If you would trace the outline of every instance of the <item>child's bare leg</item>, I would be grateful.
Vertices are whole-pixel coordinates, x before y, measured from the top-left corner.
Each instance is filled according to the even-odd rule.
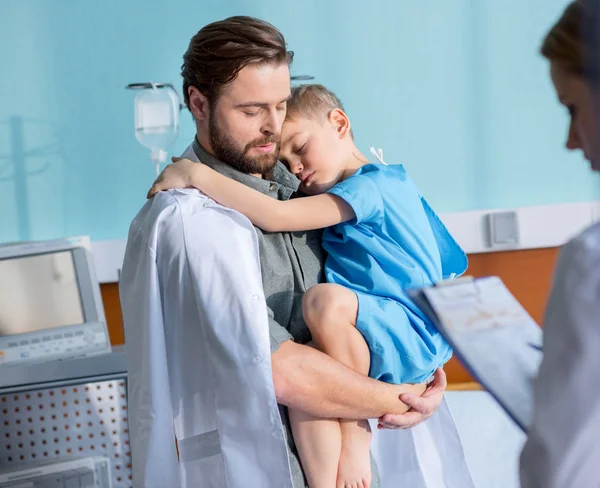
[[[304,318],[311,332],[314,343],[318,349],[362,374],[367,375],[369,370],[370,356],[367,344],[356,327],[356,320],[358,309],[358,301],[356,295],[350,290],[336,284],[321,284],[312,288],[306,293],[303,304]],[[367,420],[350,420],[340,419],[342,445],[338,469],[337,488],[353,487],[358,486],[368,488],[371,482],[370,449],[371,431]]]
[[[308,484],[310,488],[335,488],[337,481],[342,439],[339,420],[335,419],[319,419],[299,410],[289,409],[290,422],[294,439]]]

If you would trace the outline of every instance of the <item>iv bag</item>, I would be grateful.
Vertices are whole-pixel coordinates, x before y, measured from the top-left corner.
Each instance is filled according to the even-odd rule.
[[[166,163],[167,157],[166,149],[176,141],[178,135],[180,103],[177,93],[170,84],[163,84],[149,83],[136,95],[134,103],[135,123],[135,136],[141,144],[151,150],[151,159],[156,166],[157,175],[160,173],[160,164]]]

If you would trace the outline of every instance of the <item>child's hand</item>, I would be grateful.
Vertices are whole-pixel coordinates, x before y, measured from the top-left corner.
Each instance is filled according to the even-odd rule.
[[[174,188],[184,188],[193,187],[192,182],[193,168],[197,167],[198,165],[188,159],[174,157],[172,159],[173,163],[166,166],[166,167],[157,178],[153,184],[147,195],[147,198],[151,198],[157,193],[163,190]]]

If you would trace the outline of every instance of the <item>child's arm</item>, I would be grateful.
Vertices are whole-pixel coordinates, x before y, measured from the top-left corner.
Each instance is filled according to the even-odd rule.
[[[355,218],[355,214],[350,205],[337,196],[325,194],[283,201],[276,200],[218,173],[204,164],[198,164],[186,159],[174,159],[174,163],[166,167],[156,181],[148,194],[149,197],[162,190],[185,187],[195,187],[216,201],[245,215],[258,227],[270,232],[311,230],[323,228]]]

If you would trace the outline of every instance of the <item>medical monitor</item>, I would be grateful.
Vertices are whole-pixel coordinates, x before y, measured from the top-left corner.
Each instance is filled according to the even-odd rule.
[[[71,357],[110,352],[110,345],[99,287],[95,274],[88,238],[75,238],[54,241],[12,244],[0,246],[0,365]]]

